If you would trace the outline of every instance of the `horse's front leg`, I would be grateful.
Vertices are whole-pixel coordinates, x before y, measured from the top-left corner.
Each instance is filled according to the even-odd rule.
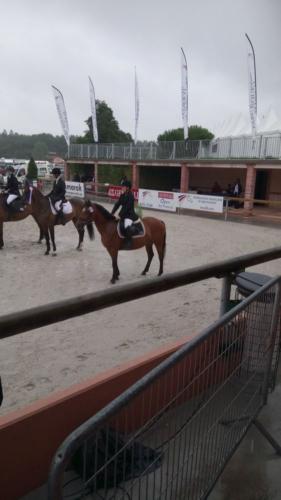
[[[118,252],[111,254],[112,262],[113,273],[111,281],[112,284],[114,284],[117,279],[118,281],[120,273],[117,262]]]
[[[49,230],[48,226],[42,226],[42,228],[44,235],[46,243],[46,248],[45,255],[49,255],[50,251],[50,243]]]
[[[4,245],[3,236],[3,222],[0,222],[0,249],[2,249]]]
[[[78,232],[79,237],[78,246],[75,248],[79,251],[83,250],[82,249],[84,237],[85,229],[84,230],[84,225],[78,225],[78,222],[76,218],[74,218],[73,221],[73,223],[76,228]]]
[[[53,248],[53,256],[56,256],[56,251],[55,236],[55,232],[54,225],[50,225],[49,229],[51,238],[51,240]]]

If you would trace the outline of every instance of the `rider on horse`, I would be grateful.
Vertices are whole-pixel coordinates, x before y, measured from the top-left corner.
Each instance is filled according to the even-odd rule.
[[[21,206],[20,208],[16,207],[15,208],[12,204],[16,199],[20,199],[21,197],[19,190],[19,183],[15,175],[14,174],[15,170],[11,165],[7,170],[8,175],[6,188],[4,192],[8,195],[7,198],[6,203],[9,209],[13,208],[14,210],[18,208],[19,211],[24,211],[24,208]]]
[[[61,172],[59,168],[56,167],[52,169],[52,173],[55,178],[52,191],[46,196],[50,198],[57,213],[57,223],[65,224],[63,212],[63,204],[65,201],[66,186],[61,174]]]
[[[133,222],[134,222],[138,219],[138,215],[135,213],[134,206],[134,196],[131,190],[131,181],[125,180],[122,185],[122,193],[117,201],[114,206],[111,213],[113,214],[117,211],[120,206],[122,207],[119,213],[120,221],[120,226],[121,230],[126,237],[126,242],[128,247],[131,245],[132,237],[135,233],[132,227]]]

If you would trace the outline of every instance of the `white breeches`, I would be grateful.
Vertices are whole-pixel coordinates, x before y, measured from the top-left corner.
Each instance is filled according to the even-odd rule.
[[[125,218],[124,221],[124,227],[125,229],[134,223],[133,222],[131,219]]]
[[[8,205],[13,202],[17,197],[18,199],[18,196],[14,194],[9,194],[7,198],[7,203]]]
[[[55,207],[56,211],[60,211],[62,203],[62,201],[60,200],[56,202],[55,203]]]

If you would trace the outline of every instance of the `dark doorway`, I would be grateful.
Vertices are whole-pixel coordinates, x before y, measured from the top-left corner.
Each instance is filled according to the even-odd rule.
[[[266,199],[267,188],[268,176],[268,171],[262,170],[258,170],[256,174],[256,178],[255,195],[254,194],[255,199]]]

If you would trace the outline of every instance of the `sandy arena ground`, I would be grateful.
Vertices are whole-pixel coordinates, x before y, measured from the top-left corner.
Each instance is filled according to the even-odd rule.
[[[0,369],[4,390],[4,400],[0,414],[19,408],[58,389],[62,389],[189,334],[198,333],[218,317],[221,281],[214,279],[132,302],[32,331],[1,341],[0,358]],[[111,276],[111,262],[97,232],[95,242],[90,242],[86,234],[83,253],[75,250],[78,239],[76,231],[72,223],[56,229],[58,257],[44,256],[44,247],[34,243],[39,233],[32,217],[24,221],[4,224],[5,247],[0,254],[0,315],[110,287],[109,280]],[[164,270],[168,272],[184,269],[280,245],[281,241],[281,232],[279,228],[269,228],[240,223],[235,223],[182,215],[145,211],[143,215],[152,215],[165,220],[167,228],[167,252]],[[139,275],[146,263],[146,251],[142,249],[134,252],[123,252],[119,253],[120,285],[144,278]],[[251,269],[273,275],[280,274],[281,266],[278,260]],[[158,271],[158,258],[155,254],[147,279],[154,277]]]

